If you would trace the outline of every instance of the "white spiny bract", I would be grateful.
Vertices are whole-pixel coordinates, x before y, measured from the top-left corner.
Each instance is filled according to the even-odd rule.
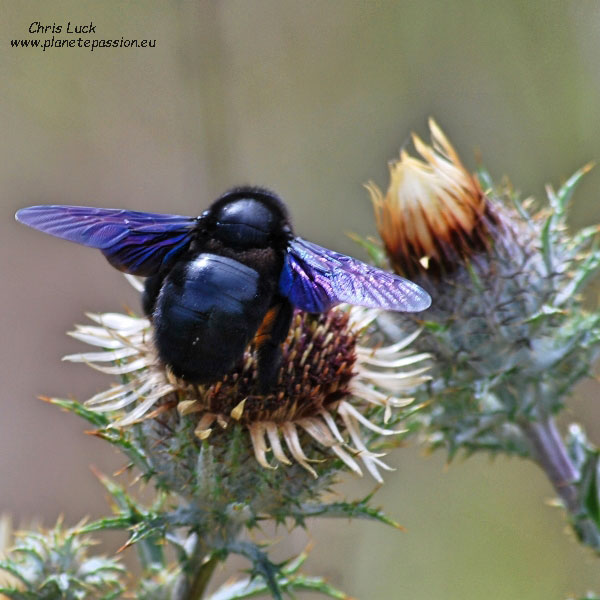
[[[108,600],[119,597],[124,590],[123,585],[125,570],[117,559],[100,556],[89,556],[89,548],[95,544],[90,538],[79,534],[77,528],[65,530],[60,522],[52,529],[48,531],[17,533],[13,546],[0,562],[0,568],[10,576],[10,584],[0,584],[0,595],[16,600],[80,600],[87,599]]]

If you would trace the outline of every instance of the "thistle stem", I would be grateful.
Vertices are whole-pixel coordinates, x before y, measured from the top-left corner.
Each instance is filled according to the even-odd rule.
[[[190,558],[179,580],[176,585],[172,596],[172,600],[201,600],[204,596],[207,587],[214,571],[219,560],[216,556],[207,559],[206,549],[198,542],[197,546],[193,554]]]
[[[216,566],[219,562],[217,558],[213,557],[203,562],[192,578],[189,592],[186,596],[186,600],[201,600],[204,596],[207,587]]]
[[[600,552],[600,533],[592,520],[586,517],[576,483],[580,477],[580,473],[569,457],[563,440],[552,417],[545,417],[535,422],[528,421],[521,423],[521,428],[531,444],[534,459],[543,470],[547,476],[561,500],[571,519],[573,527],[582,542]]]

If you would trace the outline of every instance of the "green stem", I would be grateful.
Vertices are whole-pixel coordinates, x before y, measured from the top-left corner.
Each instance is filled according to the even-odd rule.
[[[204,561],[193,576],[190,587],[189,592],[186,597],[186,600],[201,600],[204,596],[206,589],[218,562],[219,562],[217,558],[213,557]]]
[[[565,445],[552,417],[546,417],[534,422],[526,421],[521,423],[521,428],[531,445],[534,459],[544,471],[562,502],[571,519],[573,527],[582,542],[600,552],[600,533],[594,522],[587,516],[576,483],[580,479],[580,474],[568,455]]]
[[[214,571],[219,561],[217,557],[213,556],[209,557],[205,547],[198,541],[197,545],[192,556],[190,558],[173,590],[172,600],[202,600]]]

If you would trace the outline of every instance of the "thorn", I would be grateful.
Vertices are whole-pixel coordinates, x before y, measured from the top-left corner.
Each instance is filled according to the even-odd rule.
[[[106,439],[104,434],[102,430],[98,429],[94,430],[84,430],[84,434],[92,436],[98,437],[101,439]]]
[[[113,477],[118,477],[124,473],[130,468],[129,465],[125,464],[116,471],[113,473]],[[137,477],[141,477],[142,476],[141,474]]]

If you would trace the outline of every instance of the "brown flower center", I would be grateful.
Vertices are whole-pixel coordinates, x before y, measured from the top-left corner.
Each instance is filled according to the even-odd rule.
[[[356,345],[358,332],[349,325],[349,315],[345,311],[332,310],[324,314],[314,315],[299,312],[295,314],[289,334],[282,347],[282,360],[276,384],[271,393],[262,396],[257,389],[257,363],[254,348],[250,345],[239,365],[220,381],[209,386],[192,386],[178,381],[177,388],[182,391],[181,397],[196,399],[179,410],[187,414],[193,412],[221,415],[226,419],[230,417],[245,424],[251,424],[258,421],[286,422],[316,415],[348,394],[356,359]]]

